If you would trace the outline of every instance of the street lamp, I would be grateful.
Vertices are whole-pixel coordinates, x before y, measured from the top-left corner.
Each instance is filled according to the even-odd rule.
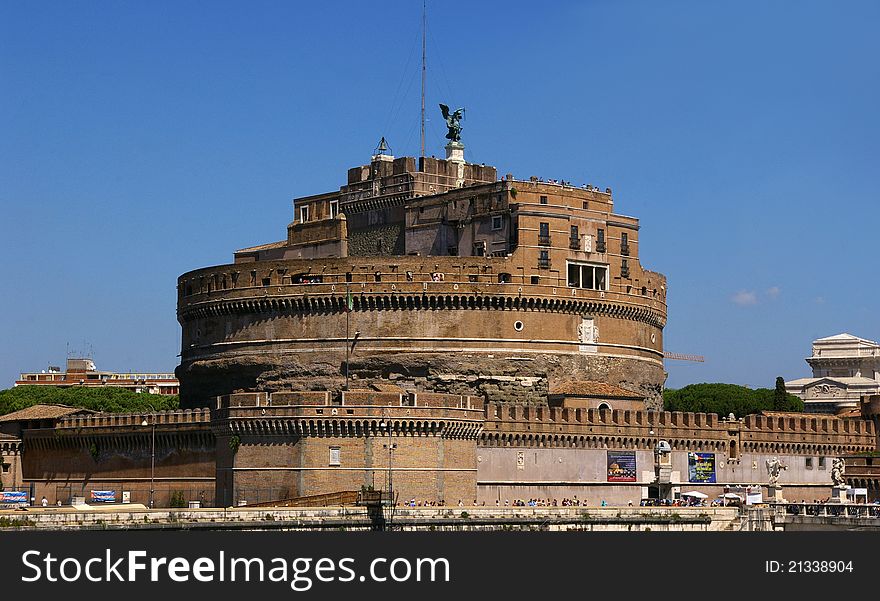
[[[393,473],[392,469],[393,451],[397,448],[397,444],[391,442],[391,426],[390,419],[386,418],[380,423],[380,427],[386,429],[388,437],[388,443],[383,445],[383,449],[387,449],[389,454],[388,465],[388,474],[387,478],[389,499],[392,504],[394,503],[393,490]]]
[[[659,462],[657,448],[659,441],[658,439],[652,441],[654,447],[653,452],[655,473],[657,492],[657,502],[659,506],[660,500],[660,486],[659,481],[658,460]],[[653,429],[649,429],[649,434],[652,438],[655,437],[655,432]]]
[[[155,421],[154,418],[151,425],[145,417],[141,424],[144,427],[152,425],[151,439],[151,466],[150,489],[149,508],[153,510],[154,504],[154,484],[155,462]]]

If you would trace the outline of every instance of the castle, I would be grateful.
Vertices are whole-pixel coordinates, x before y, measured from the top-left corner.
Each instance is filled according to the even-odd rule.
[[[648,406],[659,409],[664,379],[662,334],[666,319],[666,281],[663,275],[644,269],[640,260],[638,219],[615,213],[610,190],[507,176],[499,180],[493,167],[465,163],[455,148],[446,159],[373,156],[370,164],[349,169],[347,183],[337,191],[294,200],[295,219],[287,228],[287,240],[236,251],[235,263],[188,272],[178,279],[178,317],[183,331],[179,374],[183,407],[210,406],[212,398],[240,390],[342,391],[347,371],[356,384],[387,385],[407,391],[478,395],[491,402],[540,405],[546,403],[550,386],[596,380],[616,385],[647,400]]]
[[[113,415],[25,410],[0,418],[0,442],[12,482],[52,501],[96,492],[165,507],[177,496],[219,506],[260,503],[370,488],[393,491],[398,500],[503,503],[519,498],[574,498],[590,503],[625,504],[648,496],[672,498],[686,487],[714,496],[727,488],[765,483],[765,462],[778,457],[788,468],[783,479],[788,499],[824,499],[831,489],[830,464],[833,457],[876,451],[880,396],[862,397],[857,416],[770,413],[742,418],[660,411],[667,285],[664,276],[641,267],[638,219],[615,213],[610,189],[498,175],[493,167],[464,162],[462,145],[452,142],[445,159],[392,157],[378,151],[368,164],[348,170],[347,184],[329,193],[294,199],[295,218],[285,240],[236,251],[233,263],[191,271],[178,278],[178,319],[182,328],[180,379],[182,410],[144,415]],[[862,481],[876,497],[878,476]]]

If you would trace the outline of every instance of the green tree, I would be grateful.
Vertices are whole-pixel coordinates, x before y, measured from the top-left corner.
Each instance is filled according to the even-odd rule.
[[[793,395],[786,393],[785,397],[777,400],[777,390],[764,388],[752,389],[742,386],[720,383],[703,383],[689,385],[679,389],[666,389],[663,394],[665,410],[674,411],[716,413],[724,417],[733,412],[736,418],[766,410],[789,411],[803,411],[803,402]]]
[[[108,387],[94,388],[80,387],[62,388],[47,386],[20,386],[0,391],[0,415],[6,414],[39,404],[58,404],[112,413],[145,412],[179,409],[179,399],[177,395],[156,395],[144,393],[136,393],[119,387]]]
[[[774,395],[774,410],[780,411],[784,411],[788,400],[788,394],[785,388],[785,384],[784,380],[781,376],[776,378],[776,381]]]

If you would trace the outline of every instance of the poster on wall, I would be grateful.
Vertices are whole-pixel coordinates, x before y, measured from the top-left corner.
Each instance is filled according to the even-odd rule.
[[[91,493],[91,501],[94,502],[111,503],[115,503],[116,497],[115,491],[100,491],[93,490]]]
[[[9,507],[16,507],[28,504],[28,496],[26,491],[2,491],[0,494],[0,506]]]
[[[636,475],[636,457],[634,451],[607,451],[607,482],[634,482],[637,480]]]
[[[715,453],[688,452],[688,481],[702,483],[716,483],[715,462]]]

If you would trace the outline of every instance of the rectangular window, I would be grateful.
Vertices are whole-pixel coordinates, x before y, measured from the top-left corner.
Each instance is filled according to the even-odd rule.
[[[621,266],[621,277],[629,279],[630,275],[628,264],[628,260],[623,258]]]
[[[329,219],[335,219],[339,213],[338,208],[339,204],[337,200],[334,200],[329,202]]]
[[[808,469],[813,469],[813,458],[811,457],[806,457],[805,460],[805,468]]]
[[[545,269],[550,267],[549,251],[545,250],[541,250],[539,256],[538,267]]]
[[[628,234],[624,231],[621,235],[621,255],[629,255]]]
[[[503,220],[502,216],[493,216],[492,219],[492,230],[501,230],[503,226]]]
[[[604,291],[606,288],[608,266],[573,262],[568,262],[567,268],[568,284],[569,287]]]
[[[337,466],[341,465],[340,458],[340,447],[329,447],[329,466]]]
[[[541,195],[540,198],[540,204],[544,205],[548,204],[548,197],[545,195]]]
[[[300,207],[300,223],[304,223],[309,221],[309,208],[307,205],[305,206]]]
[[[823,456],[818,458],[818,469],[823,470],[827,469],[826,468],[826,457]]]
[[[581,287],[581,281],[580,277],[581,273],[581,266],[577,265],[578,264],[569,263],[567,268],[568,276],[568,286],[571,287],[577,288]]]
[[[537,285],[539,284],[540,276],[531,276],[531,278],[530,280],[532,285]]]
[[[605,237],[605,233],[603,228],[597,228],[597,241],[596,248],[597,252],[602,253],[606,252]]]
[[[587,201],[583,201],[583,209],[588,209],[589,207],[589,203]]]
[[[472,256],[485,256],[485,243],[482,241],[478,241],[473,243],[473,247]]]
[[[539,238],[538,243],[545,246],[550,244],[549,222],[540,222],[539,227]]]

